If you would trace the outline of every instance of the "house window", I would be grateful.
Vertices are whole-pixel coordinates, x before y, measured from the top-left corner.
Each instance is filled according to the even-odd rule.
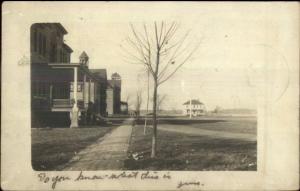
[[[53,86],[52,95],[53,99],[69,99],[70,95],[70,85],[69,87],[68,83],[57,83],[53,84]]]
[[[63,52],[64,51],[60,50],[60,62],[63,62]]]
[[[77,92],[81,92],[82,90],[82,84],[77,84]],[[74,90],[73,83],[71,83],[70,91],[73,92]]]
[[[51,62],[56,62],[57,60],[57,49],[56,44],[53,43],[51,46],[50,59]]]
[[[66,62],[70,62],[70,54],[68,52],[66,55]]]
[[[68,62],[67,59],[67,54],[68,53],[64,52],[64,61],[65,63]]]
[[[31,85],[33,86],[32,89],[32,95],[35,96],[46,97],[48,93],[48,89],[49,85],[50,84],[46,83],[35,82]]]
[[[41,37],[43,38],[42,42],[43,42],[42,46],[43,48],[43,52],[42,50],[44,57],[46,54],[46,37],[45,36]]]
[[[38,53],[41,54],[42,54],[42,34],[39,33],[38,38]]]

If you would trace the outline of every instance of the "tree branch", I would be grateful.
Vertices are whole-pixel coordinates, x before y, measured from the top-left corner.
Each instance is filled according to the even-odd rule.
[[[192,50],[194,51],[190,51],[192,52],[182,61],[182,63],[177,66],[173,72],[164,79],[158,82],[158,85],[161,85],[162,84],[172,77],[182,65],[186,63],[186,62],[193,54],[198,48],[200,44],[200,43],[195,47],[196,48]]]
[[[170,47],[166,50],[163,51],[170,52],[171,49],[177,46],[177,47],[168,61],[165,65],[165,66],[161,71],[158,76],[159,80],[160,79],[164,76],[165,72],[171,63],[172,65],[173,63],[174,62],[176,57],[180,55],[181,54],[177,55],[177,53],[180,49],[184,43],[184,42],[186,39],[190,31],[188,31],[179,41],[172,46]],[[183,50],[182,52],[184,52]]]

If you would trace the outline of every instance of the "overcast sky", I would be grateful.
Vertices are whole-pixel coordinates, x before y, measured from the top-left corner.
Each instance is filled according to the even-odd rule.
[[[194,2],[185,3],[181,2],[175,3],[169,2],[161,3],[102,3],[94,4],[73,2],[60,4],[64,6],[46,4],[44,12],[30,13],[34,18],[36,14],[35,22],[60,22],[69,33],[65,36],[65,41],[74,50],[71,61],[76,63],[81,52],[86,51],[90,58],[90,68],[106,68],[109,76],[116,71],[122,78],[122,100],[130,94],[133,101],[137,87],[143,87],[146,93],[146,78],[143,74],[142,66],[128,64],[120,54],[120,46],[130,31],[129,23],[139,26],[143,23],[147,24],[163,20],[167,22],[175,21],[180,23],[182,31],[191,29],[192,31],[188,40],[193,43],[202,38],[202,43],[190,61],[185,64],[170,80],[160,87],[160,94],[165,94],[167,98],[162,108],[169,109],[180,109],[183,103],[190,98],[202,101],[208,109],[214,109],[217,105],[223,108],[256,108],[256,98],[260,95],[258,87],[261,83],[264,76],[263,71],[268,62],[278,62],[277,66],[282,67],[282,59],[272,47],[271,39],[276,38],[279,33],[275,30],[281,27],[267,14],[269,9],[267,4],[256,4],[238,3],[234,4],[216,3],[209,4]],[[290,21],[285,22],[286,17],[279,17],[283,22],[279,23],[288,25]]]

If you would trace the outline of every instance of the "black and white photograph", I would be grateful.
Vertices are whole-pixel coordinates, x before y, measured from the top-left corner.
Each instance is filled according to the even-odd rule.
[[[256,102],[250,75],[253,60],[240,62],[248,57],[236,59],[234,53],[238,47],[234,34],[220,32],[215,34],[219,39],[223,35],[222,41],[218,42],[209,36],[195,36],[214,29],[194,27],[194,34],[192,25],[183,25],[174,21],[155,21],[151,23],[101,23],[90,26],[84,22],[78,26],[74,26],[74,31],[79,31],[83,27],[91,30],[88,36],[81,33],[76,36],[83,41],[76,46],[92,50],[74,50],[68,42],[76,41],[61,23],[34,23],[31,27],[31,61],[32,165],[35,170],[99,170],[103,169],[134,170],[256,170],[257,161],[256,132]],[[232,73],[233,67],[238,67],[239,73]],[[115,28],[121,28],[123,34],[114,31]],[[73,60],[73,54],[80,52]],[[101,40],[108,36],[113,39]],[[64,38],[67,33],[70,40]],[[92,31],[100,31],[93,35]]]
[[[203,2],[32,2],[6,3],[3,6],[3,39],[8,51],[2,50],[4,58],[2,62],[5,87],[2,91],[4,107],[10,110],[3,118],[8,127],[1,128],[7,142],[15,140],[10,148],[2,144],[1,149],[12,154],[4,154],[1,160],[8,161],[15,157],[21,160],[24,152],[26,171],[16,167],[17,173],[28,172],[27,180],[34,179],[34,190],[102,189],[129,190],[142,188],[148,190],[166,189],[171,190],[258,189],[295,188],[298,173],[289,170],[290,181],[271,179],[276,173],[285,169],[299,169],[298,163],[293,160],[288,164],[287,154],[299,152],[299,139],[295,137],[299,132],[297,123],[299,78],[299,16],[297,3]],[[9,34],[17,36],[11,45],[8,39]],[[32,189],[24,179],[23,189]],[[21,188],[7,183],[7,188]],[[15,59],[16,64],[3,62]],[[12,85],[10,78],[18,78]],[[4,163],[19,165],[13,161]],[[14,180],[8,177],[7,182]],[[140,185],[135,187],[134,181]],[[102,187],[105,181],[109,182]]]

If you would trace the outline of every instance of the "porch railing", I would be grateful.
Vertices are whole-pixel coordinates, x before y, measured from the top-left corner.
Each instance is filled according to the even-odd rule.
[[[41,97],[37,96],[33,96],[32,99],[32,107],[33,109],[42,110],[48,110],[50,105],[49,99],[45,96]]]
[[[52,107],[55,108],[71,108],[73,107],[73,103],[71,99],[53,99],[52,102]],[[84,104],[83,100],[78,100],[77,103],[78,108],[82,109],[83,107],[84,109]]]

